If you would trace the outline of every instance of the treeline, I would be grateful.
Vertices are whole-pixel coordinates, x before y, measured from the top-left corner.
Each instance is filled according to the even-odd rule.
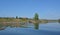
[[[23,17],[19,17],[15,16],[17,17],[0,17],[0,19],[24,19]],[[25,18],[25,19],[29,19],[30,18]]]
[[[29,18],[21,17],[15,16],[17,17],[0,17],[0,22],[26,22],[31,19]]]

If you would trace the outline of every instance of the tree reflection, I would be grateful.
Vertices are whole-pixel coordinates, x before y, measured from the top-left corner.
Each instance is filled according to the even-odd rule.
[[[12,28],[15,27],[20,27],[25,28],[29,28],[28,23],[0,23],[0,30],[4,30],[8,27]],[[34,23],[34,27],[35,29],[39,29],[39,23],[35,22],[37,23]]]
[[[34,27],[35,29],[39,29],[39,23],[34,23]]]

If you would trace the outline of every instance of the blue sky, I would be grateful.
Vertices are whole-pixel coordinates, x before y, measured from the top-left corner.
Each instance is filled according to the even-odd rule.
[[[42,19],[59,19],[60,17],[60,0],[0,0],[0,17],[13,17],[17,16],[20,17],[24,17],[33,18],[34,14],[37,12],[39,14],[39,18]]]

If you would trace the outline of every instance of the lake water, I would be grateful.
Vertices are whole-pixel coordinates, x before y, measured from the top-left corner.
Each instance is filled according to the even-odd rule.
[[[14,26],[14,24],[12,25],[7,25],[7,26],[0,23],[0,35],[60,35],[60,23],[44,23],[34,24],[30,23],[22,24],[21,25],[20,27],[19,24]]]

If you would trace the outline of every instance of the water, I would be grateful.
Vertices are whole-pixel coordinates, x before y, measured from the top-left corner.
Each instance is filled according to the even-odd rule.
[[[8,25],[7,23],[7,25],[3,24],[0,23],[0,35],[60,35],[60,24],[58,23],[35,23],[37,24],[33,23],[35,24],[29,23],[28,23],[20,25],[19,24],[13,25],[15,24],[11,25],[13,24]]]

